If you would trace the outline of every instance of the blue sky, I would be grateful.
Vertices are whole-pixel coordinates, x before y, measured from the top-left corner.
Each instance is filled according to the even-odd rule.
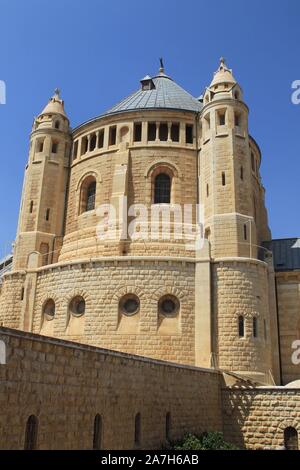
[[[220,56],[224,56],[244,91],[244,97],[250,108],[250,131],[261,147],[263,156],[262,171],[270,224],[274,238],[300,236],[299,202],[300,198],[300,144],[299,133],[300,107],[291,103],[291,83],[300,78],[299,64],[300,0],[225,0],[152,0],[146,3],[139,0],[25,0],[0,0],[0,79],[7,83],[7,105],[0,105],[0,152],[1,162],[0,185],[0,257],[6,252],[15,236],[24,169],[27,160],[29,136],[33,117],[40,112],[57,86],[61,88],[65,106],[73,127],[86,120],[99,114],[139,87],[139,78],[157,72],[159,56],[164,56],[166,72],[194,96],[199,96],[217,68]]]

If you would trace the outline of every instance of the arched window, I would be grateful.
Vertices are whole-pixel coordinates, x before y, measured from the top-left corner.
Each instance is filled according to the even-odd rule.
[[[48,299],[45,303],[43,307],[43,313],[46,317],[49,320],[53,319],[55,314],[55,303],[53,299]]]
[[[244,325],[244,318],[241,314],[238,318],[238,331],[239,337],[243,337],[245,336]]]
[[[170,441],[171,429],[171,413],[169,412],[167,413],[166,414],[166,430],[165,428],[166,434],[166,440]]]
[[[87,198],[86,211],[94,210],[95,206],[96,185],[96,182],[91,182],[88,187],[87,190]]]
[[[141,414],[139,413],[137,413],[135,417],[135,425],[134,440],[135,446],[140,446],[141,442]]]
[[[85,312],[85,306],[86,308],[85,299],[81,296],[75,296],[71,301],[69,305],[69,309],[70,313],[76,317],[78,317],[82,316]]]
[[[96,181],[94,176],[88,176],[84,181],[81,186],[80,199],[80,210],[79,212],[80,214],[84,212],[90,211],[95,209],[96,187]]]
[[[286,449],[289,450],[297,450],[299,449],[298,442],[298,434],[297,430],[293,427],[287,427],[284,431],[284,444]]]
[[[101,449],[102,437],[102,419],[100,415],[98,413],[95,417],[94,422],[93,445],[93,450],[99,450]]]
[[[154,186],[154,204],[168,203],[168,205],[171,201],[171,180],[170,176],[165,173],[161,173],[156,176]]]
[[[24,449],[27,450],[35,450],[36,448],[37,441],[38,425],[38,420],[36,416],[35,415],[31,415],[28,419],[26,425],[25,436]]]
[[[55,129],[59,129],[60,127],[60,122],[59,121],[55,121]]]

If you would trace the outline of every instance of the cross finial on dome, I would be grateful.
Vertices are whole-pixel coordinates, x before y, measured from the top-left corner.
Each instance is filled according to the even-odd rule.
[[[160,67],[159,71],[160,73],[164,73],[164,67],[163,58],[160,58]]]
[[[223,64],[225,64],[225,58],[222,56],[220,59],[220,63]]]
[[[54,92],[54,96],[59,98],[60,96],[60,89],[59,88],[55,88]]]

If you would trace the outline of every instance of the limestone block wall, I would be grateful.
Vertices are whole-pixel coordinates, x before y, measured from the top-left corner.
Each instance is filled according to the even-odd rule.
[[[21,318],[22,309],[24,300],[24,291],[23,291],[25,280],[25,273],[18,272],[13,274],[9,273],[3,279],[2,285],[0,287],[0,324],[12,328],[20,328]]]
[[[115,260],[107,259],[52,266],[38,271],[37,284],[34,307],[32,331],[38,333],[121,351],[188,364],[195,364],[195,315],[194,311],[195,295],[195,263],[187,261],[144,259],[128,259],[120,258]],[[180,301],[180,309],[175,318],[162,318],[158,312],[158,302],[161,297],[172,294]],[[119,300],[127,293],[135,294],[140,299],[140,311],[135,315],[127,317],[119,313]],[[69,313],[70,300],[78,295],[82,296],[86,303],[85,314],[78,318]],[[55,303],[55,314],[53,319],[49,321],[43,315],[43,306],[50,297]]]
[[[277,272],[276,276],[278,304],[278,311],[280,331],[280,348],[281,356],[282,378],[283,384],[286,384],[292,381],[300,379],[300,354],[296,350],[300,351],[300,272],[281,273]],[[299,342],[297,347],[293,349],[293,344],[296,340]],[[295,359],[298,364],[293,361],[292,357],[295,352]]]
[[[272,368],[271,361],[271,333],[269,302],[269,290],[267,270],[267,264],[256,260],[226,259],[214,263],[212,270],[214,326],[214,338],[217,361],[220,368],[250,375],[264,375],[267,381],[269,372]],[[238,324],[240,315],[244,320],[244,335],[240,337]],[[257,338],[253,333],[253,317],[257,318]]]
[[[94,418],[97,413],[101,416],[102,428],[100,440],[102,449],[130,449],[137,448],[160,449],[166,442],[166,427],[168,427],[169,440],[182,437],[186,432],[199,433],[210,430],[220,431],[222,427],[220,384],[221,377],[219,373],[209,370],[171,364],[109,351],[2,328],[0,328],[0,340],[5,342],[7,349],[7,365],[0,368],[0,375],[2,382],[0,393],[0,449],[23,449],[26,423],[29,416],[35,415],[38,421],[37,438],[37,449],[93,449]],[[135,445],[135,416],[140,412],[140,443]],[[166,426],[166,414],[169,413],[168,426]]]
[[[266,387],[268,388],[244,389],[223,389],[222,394],[224,428],[224,433],[225,439],[241,448],[257,449],[270,448],[274,449],[284,445],[284,430],[289,427],[294,427],[298,432],[299,446],[300,448],[300,389],[286,389],[283,387]]]

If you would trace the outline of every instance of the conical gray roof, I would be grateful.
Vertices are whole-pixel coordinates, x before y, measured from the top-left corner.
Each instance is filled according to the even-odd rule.
[[[152,80],[154,87],[146,90],[142,87],[137,91],[132,94],[107,111],[105,114],[110,114],[142,109],[173,109],[197,112],[201,110],[202,104],[195,98],[182,88],[169,77],[162,72],[151,79],[147,76],[142,82],[147,79]]]

